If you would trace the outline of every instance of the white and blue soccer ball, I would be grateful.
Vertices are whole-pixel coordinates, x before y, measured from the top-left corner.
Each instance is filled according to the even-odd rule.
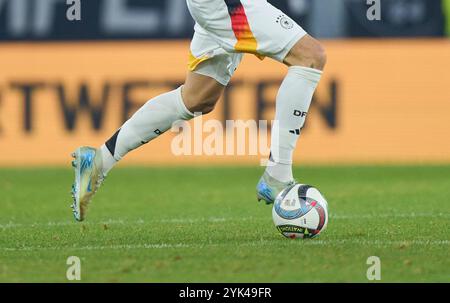
[[[283,190],[277,197],[274,203],[272,212],[274,224],[281,234],[288,238],[312,238],[317,236],[326,229],[328,222],[328,203],[318,189],[312,186],[301,184],[295,184]]]

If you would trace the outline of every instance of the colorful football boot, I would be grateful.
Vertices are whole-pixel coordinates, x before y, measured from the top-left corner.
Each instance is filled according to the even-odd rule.
[[[295,184],[296,183],[294,180],[289,182],[281,182],[277,180],[272,177],[266,172],[265,172],[257,185],[257,197],[258,201],[264,200],[268,204],[273,204],[277,196],[280,192],[286,188]]]
[[[101,151],[90,147],[80,147],[71,155],[74,159],[72,162],[75,172],[75,180],[72,186],[72,194],[73,202],[72,206],[74,218],[78,221],[82,221],[85,219],[88,206],[99,187],[101,186],[105,178],[102,171],[102,162]]]

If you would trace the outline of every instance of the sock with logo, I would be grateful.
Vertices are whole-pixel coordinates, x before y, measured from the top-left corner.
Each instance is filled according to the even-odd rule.
[[[265,171],[274,178],[282,182],[293,181],[292,170],[292,160],[294,151],[303,126],[307,116],[314,92],[321,78],[322,71],[310,68],[297,66],[292,66],[289,70],[279,90],[276,101],[276,111],[275,120],[272,128],[271,147],[271,155],[269,163]]]
[[[171,128],[174,122],[182,120],[190,120],[195,116],[186,107],[182,99],[181,91],[181,87],[173,91],[163,94],[152,99],[144,105],[100,148],[103,160],[103,172],[105,176],[116,163],[122,159],[129,152],[158,137]]]

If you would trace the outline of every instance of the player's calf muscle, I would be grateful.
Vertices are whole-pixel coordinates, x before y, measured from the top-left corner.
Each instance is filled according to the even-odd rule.
[[[287,56],[284,61],[286,65],[291,66],[300,66],[323,70],[325,66],[327,61],[327,57],[325,49],[321,43],[315,39],[308,35],[297,42],[291,50]]]

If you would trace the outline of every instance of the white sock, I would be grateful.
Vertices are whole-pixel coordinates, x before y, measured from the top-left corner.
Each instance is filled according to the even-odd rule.
[[[292,66],[289,70],[279,90],[276,102],[276,114],[274,124],[272,128],[271,149],[271,155],[269,164],[265,171],[274,178],[280,181],[285,182],[292,180],[292,161],[293,155],[301,130],[304,125],[314,92],[321,78],[322,72],[315,69],[297,66]]]
[[[292,164],[287,164],[277,163],[270,160],[266,168],[266,171],[270,176],[279,181],[285,183],[292,181],[294,179],[292,169]]]
[[[152,99],[140,108],[112,137],[101,147],[103,160],[103,171],[105,175],[110,171],[115,164],[123,158],[126,154],[161,135],[171,128],[173,123],[180,120],[191,120],[194,116],[186,107],[182,99],[181,91],[181,87],[173,91],[163,94]]]
[[[100,148],[101,153],[102,157],[103,171],[104,176],[106,176],[109,171],[113,168],[118,161],[113,157],[111,153],[108,149],[104,143]]]

